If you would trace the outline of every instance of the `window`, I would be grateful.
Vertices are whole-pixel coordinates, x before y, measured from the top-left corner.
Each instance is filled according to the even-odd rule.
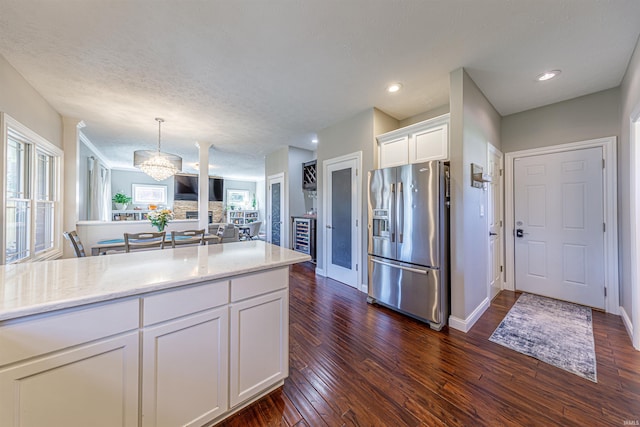
[[[3,114],[6,172],[4,209],[5,217],[3,247],[3,263],[8,264],[27,260],[50,258],[61,254],[61,222],[59,192],[61,151],[8,116]]]

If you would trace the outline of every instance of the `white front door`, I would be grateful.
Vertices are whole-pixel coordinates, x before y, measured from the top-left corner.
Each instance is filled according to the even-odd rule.
[[[605,278],[603,178],[603,152],[601,147],[597,147],[514,159],[515,283],[516,289],[603,309],[605,305],[604,283]]]
[[[331,278],[354,287],[358,288],[358,266],[359,260],[358,241],[359,237],[358,230],[358,196],[357,159],[353,158],[347,160],[335,162],[329,161],[325,162],[325,186],[326,196],[325,218],[326,266],[327,276]]]
[[[286,247],[287,238],[285,220],[286,216],[285,203],[286,196],[284,174],[283,173],[275,175],[269,176],[267,180],[267,232],[266,236],[267,242],[280,246]]]
[[[503,156],[501,152],[491,145],[489,145],[488,156],[488,173],[491,177],[491,181],[488,185],[487,200],[488,209],[489,247],[489,285],[488,296],[492,300],[503,287],[503,255],[504,251],[503,228],[503,179],[502,172]]]

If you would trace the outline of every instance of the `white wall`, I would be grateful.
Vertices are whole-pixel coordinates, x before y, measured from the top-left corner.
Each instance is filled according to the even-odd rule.
[[[487,195],[486,191],[471,186],[471,162],[487,168],[487,146],[489,142],[498,148],[501,148],[500,127],[500,116],[463,69],[457,69],[450,74],[450,114],[451,209],[451,316],[454,321],[452,326],[467,331],[477,319],[483,308],[488,306],[487,283],[488,277],[486,251],[488,247],[487,218],[480,214],[482,208],[486,213]]]
[[[8,114],[13,118],[59,148],[63,149],[62,138],[62,119],[60,115],[0,54],[0,110]]]
[[[633,286],[632,271],[637,268],[638,259],[630,259],[632,239],[637,240],[637,234],[633,235],[631,231],[640,232],[632,226],[632,221],[639,221],[631,216],[631,202],[637,206],[640,201],[636,199],[637,190],[632,182],[632,177],[638,182],[638,170],[634,160],[640,147],[632,146],[630,129],[632,120],[640,120],[640,40],[636,46],[621,85],[621,97],[620,136],[618,156],[618,194],[619,253],[620,303],[626,313],[630,318],[637,335],[640,336],[640,318],[640,307],[633,306],[640,304],[640,283],[635,283],[637,300],[633,301]],[[636,338],[636,346],[640,346],[640,339]],[[634,173],[630,173],[633,168]]]

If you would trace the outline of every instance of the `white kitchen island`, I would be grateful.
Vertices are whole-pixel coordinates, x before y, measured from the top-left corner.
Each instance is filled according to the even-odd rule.
[[[201,426],[214,424],[280,386],[288,374],[288,265],[309,260],[309,256],[260,241],[249,241],[207,246],[200,246],[5,266],[0,267],[0,426],[40,427],[133,426]]]

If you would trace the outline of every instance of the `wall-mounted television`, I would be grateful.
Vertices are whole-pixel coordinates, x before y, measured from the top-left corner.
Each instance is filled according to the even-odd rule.
[[[174,200],[193,201],[198,201],[198,175],[187,175],[181,174],[174,177]],[[224,191],[224,180],[221,178],[215,178],[209,177],[209,201],[223,201]]]

